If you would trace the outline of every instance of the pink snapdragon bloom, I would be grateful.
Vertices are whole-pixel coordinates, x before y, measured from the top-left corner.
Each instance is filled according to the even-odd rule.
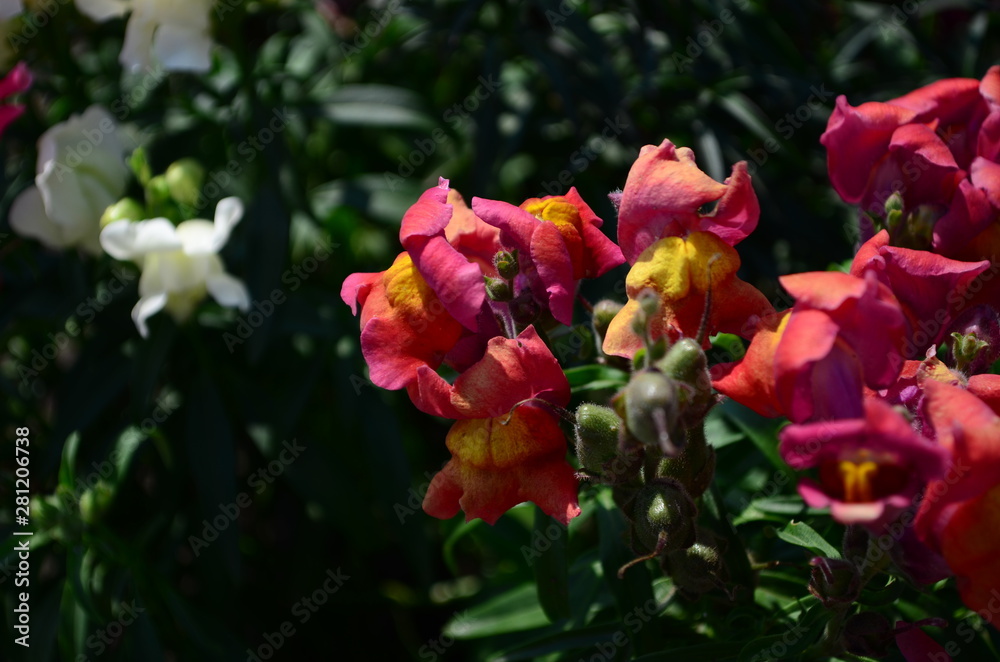
[[[1000,66],[993,66],[982,79],[945,79],[888,102],[869,102],[853,108],[840,96],[821,141],[828,151],[828,169],[833,186],[846,202],[859,205],[863,211],[884,217],[886,200],[896,191],[902,196],[904,223],[892,229],[894,244],[918,244],[950,257],[960,257],[968,242],[995,224],[995,203],[1000,190]]]
[[[990,268],[990,261],[964,262],[947,258],[929,251],[889,246],[889,233],[883,229],[860,248],[852,263],[850,273],[861,278],[867,271],[872,273],[893,292],[907,316],[912,332],[904,349],[906,359],[919,359],[929,347],[941,343],[947,336],[959,314],[968,308],[983,285],[979,277]]]
[[[926,407],[939,447],[950,454],[953,469],[948,477],[931,482],[927,487],[913,526],[923,542],[943,556],[957,578],[957,586],[965,603],[969,608],[992,614],[991,602],[995,604],[996,587],[1000,585],[1000,566],[996,562],[1000,549],[1000,417],[972,393],[957,386],[928,379],[923,385],[926,395]],[[997,626],[997,618],[990,621]]]
[[[17,64],[0,82],[0,102],[11,96],[23,92],[29,88],[32,82],[32,76],[26,65],[22,62]],[[24,111],[24,106],[17,104],[1,104],[0,109],[0,136],[8,125],[20,116]]]
[[[620,201],[618,235],[623,254],[630,264],[634,264],[646,249],[665,236],[684,236],[693,231],[713,232],[731,247],[750,234],[756,226],[760,211],[745,160],[734,165],[731,176],[723,183],[718,183],[698,168],[693,150],[686,147],[677,147],[666,138],[661,145],[645,145],[630,170]],[[711,211],[704,209],[713,204]]]
[[[833,518],[844,524],[861,524],[877,532],[882,525],[892,520],[913,502],[914,498],[930,481],[944,477],[949,455],[946,450],[914,432],[909,422],[888,405],[878,399],[866,399],[863,404],[864,412],[860,418],[791,425],[782,430],[779,450],[784,460],[795,470],[818,468],[818,479],[803,479],[798,486],[799,492],[809,506],[819,508],[830,507]]]
[[[583,200],[574,187],[565,195],[528,199],[518,207],[505,202],[476,198],[472,202],[473,211],[486,222],[500,230],[501,242],[506,250],[518,252],[520,273],[515,281],[515,299],[528,291],[542,311],[548,310],[557,321],[571,326],[577,284],[581,279],[599,277],[624,261],[620,249],[601,232],[602,221]]]
[[[565,407],[570,399],[569,385],[560,365],[530,325],[516,339],[492,338],[484,357],[449,384],[429,367],[419,368],[417,386],[412,394],[415,405],[424,412],[456,420],[445,440],[453,458],[433,479],[424,499],[423,507],[428,514],[445,520],[463,510],[467,521],[479,517],[491,525],[506,511],[524,501],[533,501],[545,512],[564,524],[581,512],[577,500],[577,482],[574,469],[566,460],[567,444],[558,419],[551,406]]]
[[[953,662],[953,658],[946,652],[945,648],[920,628],[924,626],[944,627],[948,624],[941,619],[933,618],[910,623],[898,621],[895,626],[895,639],[896,643],[907,662]]]
[[[479,359],[489,338],[499,334],[500,330],[486,300],[484,277],[496,273],[491,261],[493,254],[499,249],[498,232],[474,215],[457,192],[449,188],[447,180],[442,179],[437,186],[428,190],[404,215],[400,232],[401,242],[406,250],[397,257],[392,267],[384,272],[351,274],[344,282],[340,296],[357,315],[360,306],[362,351],[369,366],[372,382],[388,390],[414,386],[418,368],[425,366],[435,369],[443,363],[460,370]]]
[[[778,316],[764,317],[742,361],[713,367],[713,384],[718,391],[764,415],[785,415],[794,422],[860,417],[863,387],[882,389],[894,384],[903,364],[901,350],[909,331],[903,312],[892,293],[873,276],[861,278],[837,272],[812,272],[781,277],[781,284],[797,300],[791,311]]]

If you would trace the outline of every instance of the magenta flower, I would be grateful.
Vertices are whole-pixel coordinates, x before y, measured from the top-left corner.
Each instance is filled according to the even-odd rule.
[[[818,477],[800,480],[798,490],[807,504],[817,508],[830,507],[832,516],[844,524],[861,524],[877,532],[882,525],[893,519],[914,502],[914,497],[931,481],[944,477],[949,455],[945,449],[917,434],[906,419],[881,400],[870,398],[863,402],[864,413],[861,418],[790,425],[781,432],[780,453],[787,463],[795,470],[818,469]]]
[[[666,236],[686,236],[689,232],[706,231],[714,233],[732,247],[753,231],[759,218],[759,206],[745,162],[735,164],[730,177],[723,183],[716,182],[697,167],[693,150],[685,147],[678,148],[666,138],[659,146],[649,145],[644,146],[629,173],[620,201],[618,235],[623,254],[630,264],[634,264],[645,249]]]
[[[12,95],[23,92],[29,88],[32,82],[32,77],[27,65],[22,62],[17,64],[0,82],[0,100],[5,100]],[[2,104],[0,108],[0,136],[7,126],[21,115],[24,111],[24,106],[16,104]]]
[[[582,199],[574,187],[564,196],[549,196],[527,200],[518,207],[505,202],[474,198],[472,204],[473,211],[487,223],[500,229],[502,246],[507,250],[517,250],[520,269],[515,285],[515,299],[528,290],[542,310],[548,310],[557,321],[570,325],[578,280],[598,277],[624,262],[620,249],[599,230],[603,222]]]

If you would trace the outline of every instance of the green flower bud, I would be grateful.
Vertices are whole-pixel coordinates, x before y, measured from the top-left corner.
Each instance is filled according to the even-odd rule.
[[[151,206],[159,206],[171,200],[170,188],[164,175],[159,175],[150,179],[146,187],[146,192],[147,200]]]
[[[594,306],[592,316],[594,331],[602,342],[613,319],[623,309],[623,304],[610,300],[605,299],[597,302]]]
[[[676,551],[691,546],[695,541],[697,508],[691,498],[678,482],[667,479],[648,484],[640,489],[632,504],[633,545],[638,553],[656,553]]]
[[[204,180],[205,168],[193,158],[186,158],[175,162],[168,166],[165,177],[170,196],[179,203],[191,207],[196,207]]]
[[[667,556],[670,574],[678,588],[689,595],[697,596],[718,588],[724,588],[728,579],[728,573],[716,545],[710,543],[703,531],[698,531],[698,542],[685,549],[673,552]]]
[[[658,463],[655,478],[673,478],[683,485],[692,498],[696,498],[705,492],[712,482],[715,473],[716,459],[714,448],[706,443],[703,429],[699,427],[687,429],[687,442],[679,454],[673,458],[665,457]]]
[[[131,198],[124,198],[107,207],[104,212],[100,220],[101,229],[111,223],[120,220],[137,221],[146,219],[145,208],[137,201]]]
[[[586,470],[594,474],[603,474],[605,466],[618,456],[619,438],[623,423],[619,417],[611,408],[585,402],[579,406],[576,412],[576,452],[582,466]]]
[[[511,280],[518,275],[519,271],[518,251],[516,249],[512,251],[500,251],[494,255],[494,264],[500,277],[507,280]]]
[[[904,205],[902,196],[899,191],[895,191],[885,200],[884,207],[886,212],[902,212]]]
[[[509,302],[513,297],[511,287],[508,281],[501,279],[493,278],[489,276],[484,276],[487,294],[491,300],[501,302]]]
[[[641,309],[648,317],[652,317],[659,311],[660,305],[659,295],[653,290],[649,288],[645,288],[638,294],[637,301]]]
[[[114,492],[113,487],[104,480],[100,480],[95,484],[93,488],[85,491],[80,498],[80,511],[82,520],[88,524],[93,524],[99,521],[108,509],[114,497]]]
[[[699,424],[714,403],[715,399],[707,363],[707,357],[697,341],[691,338],[682,338],[676,342],[656,365],[662,372],[690,388],[682,388],[680,393],[682,422],[685,426],[693,426]]]
[[[679,395],[676,382],[659,371],[644,371],[634,374],[623,393],[626,426],[630,433],[643,444],[660,447],[666,455],[674,456],[683,442],[678,426],[679,410]]]

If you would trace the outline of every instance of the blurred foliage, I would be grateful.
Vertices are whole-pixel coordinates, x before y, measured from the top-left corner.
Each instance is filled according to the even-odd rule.
[[[736,160],[749,160],[763,211],[757,232],[740,245],[744,278],[776,296],[776,276],[842,262],[854,249],[853,215],[829,187],[819,138],[838,94],[856,103],[893,97],[941,77],[981,75],[1000,58],[1000,4],[969,0],[908,2],[667,0],[648,2],[446,0],[381,3],[277,1],[218,4],[213,29],[218,43],[212,75],[124,74],[116,61],[124,23],[93,24],[65,2],[19,53],[37,75],[27,112],[3,137],[2,210],[32,181],[37,137],[49,126],[97,102],[134,127],[157,173],[179,158],[196,157],[209,172],[202,217],[225,195],[239,195],[249,210],[223,254],[229,270],[245,280],[258,303],[280,288],[288,299],[258,319],[206,303],[193,323],[178,327],[164,315],[154,317],[149,341],[140,340],[128,316],[137,295],[135,273],[114,271],[110,260],[47,251],[0,226],[0,413],[4,440],[20,425],[30,427],[34,538],[31,577],[32,660],[243,660],[271,645],[276,659],[592,659],[759,659],[797,623],[790,659],[804,651],[826,623],[803,584],[809,553],[794,544],[802,535],[777,530],[791,516],[819,527],[816,535],[838,544],[841,532],[805,510],[775,453],[775,425],[731,406],[713,413],[709,440],[719,449],[718,501],[760,560],[783,563],[760,571],[758,591],[731,605],[719,591],[694,602],[670,599],[670,586],[650,564],[615,577],[630,554],[621,538],[624,522],[604,491],[583,487],[584,514],[557,536],[527,503],[490,525],[430,519],[418,507],[429,478],[447,458],[443,423],[417,413],[404,396],[370,386],[359,350],[357,321],[339,298],[340,283],[351,272],[384,270],[398,251],[397,228],[406,208],[441,175],[463,194],[514,201],[577,187],[616,235],[608,192],[621,186],[640,146],[667,138],[694,149],[703,168],[721,181]],[[954,628],[966,614],[951,587],[929,594],[893,585],[871,588],[870,604],[891,605],[910,620],[940,614],[953,624],[938,640],[957,640]],[[0,495],[3,530],[13,530],[13,450],[5,444]],[[2,572],[4,632],[12,632],[14,544],[9,538]],[[961,659],[999,659],[990,634],[977,634]],[[585,288],[589,297],[614,292],[622,269]],[[137,606],[144,611],[119,636],[104,640]],[[241,322],[254,327],[243,343],[223,340]],[[539,535],[551,543],[539,561],[525,555]],[[107,287],[122,272],[127,285],[117,294]],[[316,245],[332,245],[332,258],[318,259]],[[627,643],[601,649],[621,630]],[[548,569],[535,591],[536,563]],[[593,388],[576,399],[600,400]]]

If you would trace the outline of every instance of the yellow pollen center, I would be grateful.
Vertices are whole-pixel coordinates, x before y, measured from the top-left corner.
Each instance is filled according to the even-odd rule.
[[[840,461],[839,466],[839,471],[844,483],[844,500],[850,503],[869,502],[873,500],[871,480],[878,470],[878,465],[871,460],[858,463],[850,461]]]

